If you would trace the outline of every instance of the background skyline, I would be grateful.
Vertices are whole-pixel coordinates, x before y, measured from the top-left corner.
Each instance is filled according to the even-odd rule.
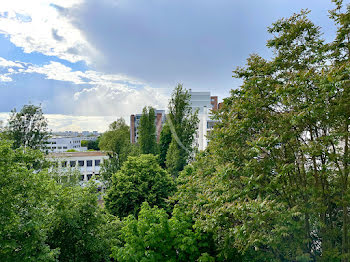
[[[212,1],[186,0],[170,1],[152,0],[148,1],[130,0],[14,0],[0,2],[0,120],[5,120],[10,110],[14,108],[18,110],[26,103],[41,104],[51,127],[54,131],[69,130],[77,131],[86,130],[104,131],[110,122],[121,116],[127,119],[133,113],[140,113],[143,106],[152,106],[158,109],[165,109],[172,90],[178,82],[183,83],[185,88],[195,91],[209,91],[221,100],[229,94],[230,89],[239,87],[240,81],[232,78],[232,71],[238,66],[243,66],[250,53],[257,53],[265,58],[271,57],[271,51],[266,48],[266,41],[272,36],[267,33],[267,27],[280,18],[288,17],[302,9],[311,9],[310,18],[316,25],[320,26],[326,40],[331,41],[335,34],[336,29],[328,16],[328,11],[334,7],[330,0],[260,0],[238,1],[220,0]]]

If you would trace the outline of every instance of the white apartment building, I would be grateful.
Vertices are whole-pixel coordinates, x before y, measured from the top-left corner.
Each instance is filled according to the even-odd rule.
[[[218,96],[211,96],[211,92],[194,92],[189,89],[191,97],[190,102],[193,111],[199,110],[198,111],[199,124],[197,133],[195,136],[195,146],[200,150],[204,150],[207,146],[209,141],[208,136],[210,132],[214,126],[216,121],[211,119],[211,115],[212,111],[218,110]]]
[[[50,161],[57,162],[58,167],[64,170],[70,168],[76,168],[80,171],[81,175],[80,180],[83,181],[89,181],[93,176],[97,177],[100,173],[100,165],[108,158],[107,154],[102,152],[96,151],[90,151],[86,152],[73,152],[53,153],[49,154],[48,158]]]
[[[49,153],[54,152],[54,153],[65,152],[68,150],[85,151],[87,150],[87,147],[82,147],[81,145],[81,141],[86,139],[83,138],[85,137],[51,137],[53,138],[49,138],[45,147],[45,148]]]

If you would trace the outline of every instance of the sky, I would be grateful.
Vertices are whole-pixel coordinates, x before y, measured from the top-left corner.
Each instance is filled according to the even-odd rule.
[[[186,89],[197,91],[209,91],[221,100],[229,95],[231,89],[239,88],[241,80],[232,78],[232,71],[238,66],[244,66],[249,54],[256,53],[268,59],[273,54],[266,46],[266,41],[272,37],[267,31],[267,27],[279,19],[290,16],[302,9],[312,10],[309,17],[316,24],[322,28],[323,36],[327,41],[333,40],[336,29],[328,16],[328,11],[334,7],[331,0],[146,0],[0,0],[0,120],[6,120],[10,111],[15,108],[19,110],[26,104],[41,105],[53,131],[72,130],[76,131],[89,130],[105,131],[109,123],[123,116],[128,123],[130,114],[141,112],[144,106],[152,106],[158,109],[166,109],[169,97],[177,83],[182,83]]]

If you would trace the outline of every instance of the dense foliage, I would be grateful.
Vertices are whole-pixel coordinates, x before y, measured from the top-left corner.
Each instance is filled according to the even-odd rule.
[[[184,167],[192,155],[193,151],[193,144],[196,131],[198,127],[198,116],[197,112],[194,112],[190,105],[190,94],[188,90],[184,89],[182,85],[178,84],[174,90],[168,106],[169,112],[167,116],[167,124],[172,134],[172,138],[167,150],[166,159],[166,165],[168,170],[172,176],[177,177],[178,173],[183,170]],[[162,145],[165,149],[169,140],[165,136]],[[167,132],[163,134],[167,137]]]
[[[119,225],[113,216],[105,214],[97,203],[97,191],[93,184],[83,189],[77,183],[63,183],[50,175],[44,170],[34,170],[33,168],[42,157],[41,152],[28,149],[24,152],[21,147],[16,151],[12,149],[12,144],[6,140],[0,138],[0,261],[105,261],[109,259],[111,245],[115,243],[116,236],[111,234],[111,230],[118,231]]]
[[[195,261],[209,262],[215,260],[212,256],[206,252],[201,252],[210,250],[211,242],[210,236],[204,234],[194,229],[191,217],[185,214],[175,207],[172,217],[170,219],[164,210],[157,207],[151,208],[146,201],[142,204],[140,212],[137,220],[134,216],[130,216],[125,219],[120,234],[121,245],[113,247],[112,257],[119,261]]]
[[[138,143],[140,147],[140,150],[142,154],[152,154],[156,155],[158,151],[158,148],[156,134],[156,127],[155,118],[156,120],[155,112],[154,108],[150,107],[149,108],[145,107],[144,106],[138,129]]]
[[[125,217],[131,214],[137,215],[143,202],[146,201],[152,206],[157,205],[158,207],[167,208],[166,198],[174,192],[175,186],[173,180],[167,172],[159,166],[157,158],[150,154],[147,155],[141,155],[137,157],[129,157],[120,170],[112,176],[112,182],[110,187],[107,192],[105,199],[106,207],[110,213],[119,217]]]
[[[348,39],[350,20],[350,8],[342,15],[341,1],[337,1],[338,7],[332,13],[338,27],[338,33],[335,41],[329,44],[324,43],[321,37],[320,29],[307,19],[307,12],[302,12],[287,19],[282,19],[273,24],[268,31],[275,36],[268,42],[268,47],[273,48],[274,57],[269,61],[252,54],[244,68],[237,68],[234,72],[236,77],[243,79],[243,84],[240,89],[231,91],[231,96],[224,101],[223,108],[216,117],[220,120],[213,133],[207,152],[193,166],[188,168],[181,176],[182,185],[178,196],[181,203],[195,211],[197,225],[208,230],[215,232],[219,250],[229,259],[227,252],[234,247],[243,254],[254,255],[251,261],[348,261],[350,257],[349,248],[349,128],[350,120],[349,57],[350,45]]]
[[[7,137],[13,141],[13,147],[18,149],[21,145],[25,148],[29,147],[32,148],[42,148],[45,144],[49,135],[47,121],[43,115],[42,110],[40,106],[28,105],[24,105],[20,112],[17,112],[15,108],[11,112],[10,118],[7,125],[6,130]]]
[[[124,119],[120,118],[109,125],[109,130],[104,133],[101,137],[98,145],[101,150],[106,151],[109,155],[109,159],[104,162],[101,167],[102,168],[101,173],[102,176],[107,183],[110,183],[112,175],[119,170],[121,166],[128,156],[132,151],[132,147],[130,141],[130,137],[129,128],[126,124]]]

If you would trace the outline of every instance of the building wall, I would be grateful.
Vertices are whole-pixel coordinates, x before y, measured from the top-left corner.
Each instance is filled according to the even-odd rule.
[[[130,142],[134,144],[135,143],[137,143],[138,139],[138,129],[140,122],[140,121],[142,114],[138,114],[134,115],[131,115],[130,118]],[[162,128],[162,127],[166,120],[165,110],[155,110],[155,114],[156,118],[155,119],[156,131],[157,141],[159,141],[160,135]]]
[[[83,138],[85,137],[51,137],[53,138],[49,138],[45,147],[45,151],[46,150],[51,153],[52,152],[65,152],[69,150],[73,149],[77,151],[85,151],[88,149],[85,147],[81,147],[81,141],[86,139]]]
[[[90,180],[94,176],[98,176],[100,173],[100,167],[104,160],[108,159],[108,157],[105,153],[99,152],[67,152],[63,153],[57,153],[49,154],[48,159],[53,162],[58,162],[58,168],[62,168],[62,170],[66,170],[69,168],[76,168],[80,171],[81,175],[81,181],[86,181]]]
[[[191,97],[190,102],[193,111],[198,110],[198,114],[199,122],[198,128],[194,143],[196,147],[200,150],[204,150],[207,146],[209,141],[208,136],[212,129],[216,121],[211,120],[212,111],[218,110],[218,96],[211,96],[211,92],[193,92],[190,90]]]

